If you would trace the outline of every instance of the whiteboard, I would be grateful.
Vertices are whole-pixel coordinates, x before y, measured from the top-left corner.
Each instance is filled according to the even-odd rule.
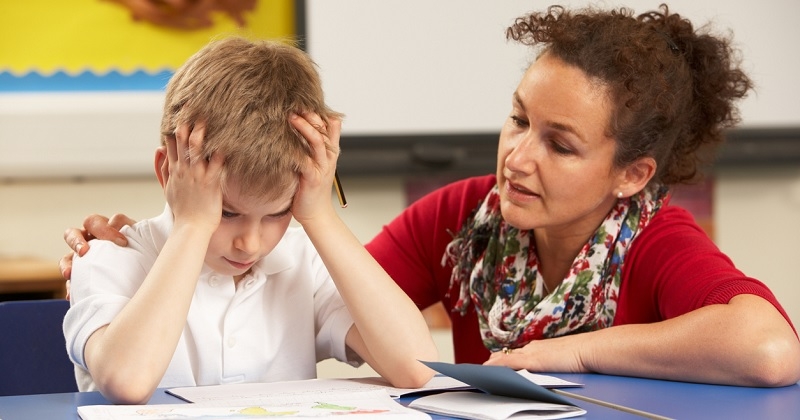
[[[497,0],[306,0],[307,49],[319,65],[328,101],[335,109],[346,114],[343,133],[360,135],[480,132],[498,132],[510,109],[512,93],[532,57],[530,49],[505,40],[505,29],[519,16],[532,9],[544,10],[550,2]],[[744,126],[800,126],[800,84],[796,81],[800,70],[800,26],[795,22],[800,15],[800,0],[768,0],[757,3],[720,0],[674,0],[669,2],[671,10],[691,19],[696,27],[712,21],[717,33],[731,30],[744,56],[744,67],[756,83],[757,91],[740,104]],[[596,5],[605,8],[623,5],[633,8],[637,14],[657,8],[661,1],[630,0],[626,2],[560,1],[565,6]]]
[[[533,57],[530,49],[505,40],[505,29],[517,17],[534,8],[543,9],[548,3],[533,1],[491,0],[304,0],[307,49],[319,66],[328,101],[333,108],[346,114],[343,136],[366,137],[372,145],[389,136],[408,136],[415,142],[440,143],[439,138],[457,139],[462,134],[484,134],[494,139],[510,109],[512,92]],[[158,144],[163,92],[120,92],[116,92],[0,94],[0,178],[111,176],[153,176],[152,153]],[[744,127],[800,127],[800,84],[795,80],[800,72],[800,26],[794,22],[800,14],[800,0],[767,0],[757,4],[719,0],[671,0],[672,10],[691,18],[696,25],[711,21],[719,31],[732,30],[744,56],[744,67],[756,82],[757,92],[741,103]],[[638,13],[657,8],[660,1],[629,0],[626,4]],[[406,166],[409,158],[405,139],[397,149],[385,150]],[[352,146],[340,161],[344,169],[348,156],[367,162]],[[563,1],[562,5],[585,6],[586,1]],[[616,7],[620,3],[609,1],[594,4],[604,7]],[[363,150],[364,155],[374,156],[375,150]],[[386,162],[374,162],[374,166],[386,167]]]

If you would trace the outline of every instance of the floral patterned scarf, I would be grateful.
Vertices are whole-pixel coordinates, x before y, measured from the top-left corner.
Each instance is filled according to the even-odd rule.
[[[605,328],[613,325],[621,279],[621,275],[625,254],[638,233],[645,227],[667,200],[668,187],[662,186],[651,190],[647,189],[629,198],[619,200],[577,256],[567,276],[557,288],[546,296],[543,279],[539,273],[533,231],[517,229],[505,223],[501,215],[498,187],[495,186],[447,247],[442,263],[453,265],[450,287],[451,292],[458,288],[459,298],[454,308],[464,315],[470,303],[475,305],[484,344],[491,351],[498,351],[504,347],[519,348],[533,340],[560,336]]]

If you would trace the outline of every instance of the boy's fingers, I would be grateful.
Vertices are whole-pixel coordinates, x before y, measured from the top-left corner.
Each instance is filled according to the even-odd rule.
[[[186,143],[186,148],[185,152],[187,157],[191,161],[194,159],[198,159],[201,155],[202,147],[205,135],[205,124],[202,120],[195,123],[195,124],[190,133]]]
[[[180,124],[176,129],[174,135],[166,137],[166,142],[168,161],[171,162],[175,162],[180,158],[179,151],[179,143],[188,137],[189,133],[189,127],[185,124]]]
[[[340,144],[340,137],[342,120],[338,118],[333,118],[326,123],[327,127],[328,137],[329,143],[336,153],[337,155],[341,153]]]
[[[190,164],[192,164],[202,157],[203,145],[205,138],[206,127],[204,121],[197,121],[191,127],[187,124],[183,124],[176,130],[174,146],[174,156],[169,160],[173,163],[175,159],[180,159]]]
[[[300,133],[313,149],[325,146],[329,139],[328,134],[328,129],[325,123],[315,114],[303,113],[301,114],[295,114],[290,118],[290,122],[296,130]]]
[[[177,132],[175,135],[165,136],[165,145],[167,158],[167,162],[174,163],[177,158]]]
[[[331,141],[338,145],[339,144],[342,124],[342,120],[339,118],[331,118],[327,123],[329,137]]]

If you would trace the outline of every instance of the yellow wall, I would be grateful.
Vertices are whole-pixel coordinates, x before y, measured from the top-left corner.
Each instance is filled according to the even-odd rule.
[[[114,69],[126,73],[136,70],[157,71],[176,68],[211,39],[228,33],[261,38],[282,38],[294,35],[294,9],[292,0],[259,1],[253,10],[245,13],[247,27],[241,28],[228,15],[217,12],[212,15],[214,23],[212,27],[189,31],[154,25],[148,22],[132,20],[129,10],[112,1],[90,0],[28,0],[24,1],[4,1],[0,14],[0,72],[9,71],[16,75],[22,75],[32,71],[48,74],[61,69],[72,75],[88,69],[100,75]]]

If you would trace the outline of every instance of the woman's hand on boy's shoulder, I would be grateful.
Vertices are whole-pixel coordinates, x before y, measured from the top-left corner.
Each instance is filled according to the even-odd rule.
[[[127,238],[120,231],[124,225],[133,225],[136,221],[123,214],[114,214],[110,219],[100,214],[91,214],[84,219],[82,228],[70,228],[66,229],[63,236],[65,241],[71,250],[59,260],[59,266],[62,277],[66,280],[66,298],[69,299],[69,290],[72,266],[72,261],[75,254],[82,256],[88,251],[89,247],[88,240],[95,239],[109,240],[120,246],[128,246]]]

